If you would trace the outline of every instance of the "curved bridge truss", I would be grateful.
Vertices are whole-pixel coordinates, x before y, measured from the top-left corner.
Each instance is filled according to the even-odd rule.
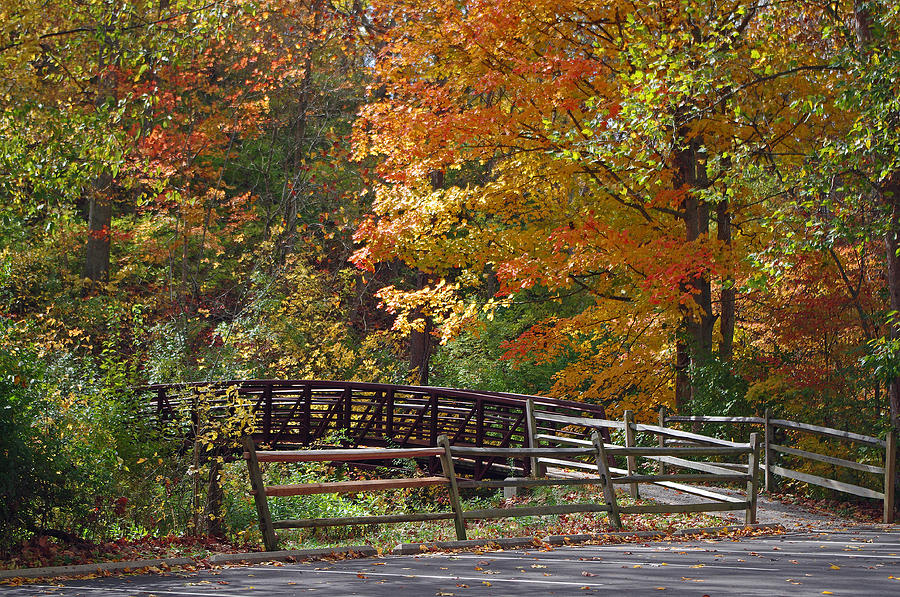
[[[308,380],[233,380],[228,382],[154,385],[147,388],[153,395],[151,401],[160,419],[170,418],[178,409],[191,408],[201,390],[223,398],[230,387],[236,387],[239,395],[250,399],[257,421],[256,442],[274,447],[313,444],[334,436],[338,431],[350,445],[405,447],[435,446],[439,435],[447,435],[452,444],[482,447],[532,447],[534,432],[529,432],[530,409],[559,416],[559,426],[564,427],[566,417],[606,418],[602,406],[536,396],[419,386],[410,386],[357,382]],[[530,472],[530,461],[506,463],[474,459],[474,478],[484,478],[493,469],[509,469],[526,474]]]

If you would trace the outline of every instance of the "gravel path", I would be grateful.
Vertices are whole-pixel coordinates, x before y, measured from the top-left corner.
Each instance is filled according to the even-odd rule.
[[[759,494],[757,504],[757,522],[764,524],[780,524],[790,531],[821,531],[852,527],[859,527],[859,521],[844,518],[824,512],[812,512],[795,505],[770,499],[767,495]],[[706,502],[711,500],[666,487],[650,484],[639,484],[639,496],[666,504],[690,504]],[[744,511],[714,513],[733,524],[742,524],[744,520]],[[551,469],[550,475],[562,477],[584,476],[580,473],[561,469]],[[739,491],[720,488],[710,488],[714,491],[743,499],[745,494]]]
[[[842,527],[858,526],[859,522],[824,513],[812,512],[793,505],[773,500],[761,493],[758,497],[757,517],[759,523],[775,523],[783,525],[787,530],[831,530]],[[666,504],[683,504],[698,503],[709,500],[668,488],[650,484],[641,484],[640,489],[641,498],[648,498]],[[739,511],[717,513],[723,518],[739,523],[744,522],[744,513]],[[715,491],[743,498],[743,493],[731,490],[716,488]]]

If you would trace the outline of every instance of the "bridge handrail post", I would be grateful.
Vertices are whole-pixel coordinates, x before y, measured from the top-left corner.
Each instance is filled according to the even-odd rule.
[[[478,397],[475,402],[476,414],[476,430],[475,445],[478,447],[485,447],[484,439],[485,433],[484,405],[483,399]],[[480,480],[483,476],[485,472],[483,464],[483,460],[480,457],[475,460],[474,466],[475,470],[475,478]]]
[[[342,413],[343,422],[342,420],[343,427],[347,430],[349,430],[351,426],[353,405],[353,388],[348,384],[343,391],[342,396],[344,403]]]
[[[264,386],[263,393],[264,412],[263,415],[263,435],[265,442],[271,442],[272,412],[273,405],[272,390],[272,384],[269,383]]]
[[[319,439],[313,437],[312,420],[312,389],[311,384],[307,383],[302,386],[302,409],[301,413],[302,421],[302,425],[301,432],[306,444],[308,444],[315,439]]]

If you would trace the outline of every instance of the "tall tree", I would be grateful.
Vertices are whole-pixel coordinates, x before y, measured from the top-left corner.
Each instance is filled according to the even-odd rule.
[[[842,245],[861,246],[871,238],[881,236],[884,244],[884,276],[887,299],[883,309],[885,324],[877,320],[866,322],[871,329],[884,329],[884,335],[870,340],[868,362],[875,364],[873,370],[886,384],[891,423],[895,427],[900,426],[900,322],[896,314],[900,309],[900,136],[900,40],[900,9],[892,2],[853,0],[809,9],[821,28],[819,34],[807,46],[814,46],[834,65],[832,75],[807,102],[832,116],[834,123],[818,137],[809,141],[808,160],[794,171],[803,207],[809,210],[809,224],[827,233],[826,250]]]
[[[569,354],[574,363],[558,377],[557,392],[582,392],[586,399],[670,401],[673,389],[680,410],[690,409],[690,369],[711,356],[718,333],[719,355],[728,360],[733,353],[736,283],[743,275],[740,257],[748,248],[735,243],[733,227],[750,231],[758,214],[756,191],[741,173],[793,139],[799,126],[784,126],[779,140],[760,133],[764,120],[787,118],[792,89],[809,87],[802,75],[821,68],[814,58],[802,64],[789,54],[790,44],[772,45],[782,34],[758,2],[735,1],[710,7],[702,2],[596,3],[569,0],[562,2],[444,3],[385,1],[374,6],[396,22],[376,68],[389,93],[365,108],[358,136],[358,154],[380,156],[382,181],[373,216],[357,233],[364,245],[355,257],[363,267],[396,257],[441,279],[457,292],[439,315],[448,330],[458,323],[458,314],[479,312],[460,305],[486,277],[496,272],[501,290],[489,308],[537,285],[557,297],[583,292],[593,303],[576,316],[549,320],[523,336],[513,353]],[[425,183],[428,171],[446,171],[451,184],[435,191]],[[478,179],[462,174],[479,168],[488,172]],[[402,305],[398,292],[385,294]]]

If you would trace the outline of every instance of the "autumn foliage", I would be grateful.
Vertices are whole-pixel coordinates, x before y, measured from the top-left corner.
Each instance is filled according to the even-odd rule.
[[[898,8],[888,1],[780,2],[521,0],[224,1],[146,0],[127,2],[0,2],[0,326],[10,358],[0,358],[0,391],[6,404],[28,404],[27,418],[5,420],[17,449],[36,444],[35,467],[59,461],[106,472],[60,481],[81,503],[57,502],[58,524],[70,524],[96,498],[113,505],[124,487],[148,482],[146,503],[127,503],[133,527],[170,530],[191,517],[174,508],[154,518],[152,496],[175,505],[190,479],[173,469],[143,476],[138,453],[163,449],[122,435],[122,421],[137,407],[130,389],[148,383],[259,377],[309,377],[396,381],[463,384],[492,390],[543,393],[605,405],[611,417],[629,408],[646,418],[661,404],[688,413],[760,414],[766,407],[809,422],[882,431],[900,418],[900,189]],[[37,511],[66,493],[24,496],[19,512]],[[41,413],[53,413],[64,425],[44,427]]]

